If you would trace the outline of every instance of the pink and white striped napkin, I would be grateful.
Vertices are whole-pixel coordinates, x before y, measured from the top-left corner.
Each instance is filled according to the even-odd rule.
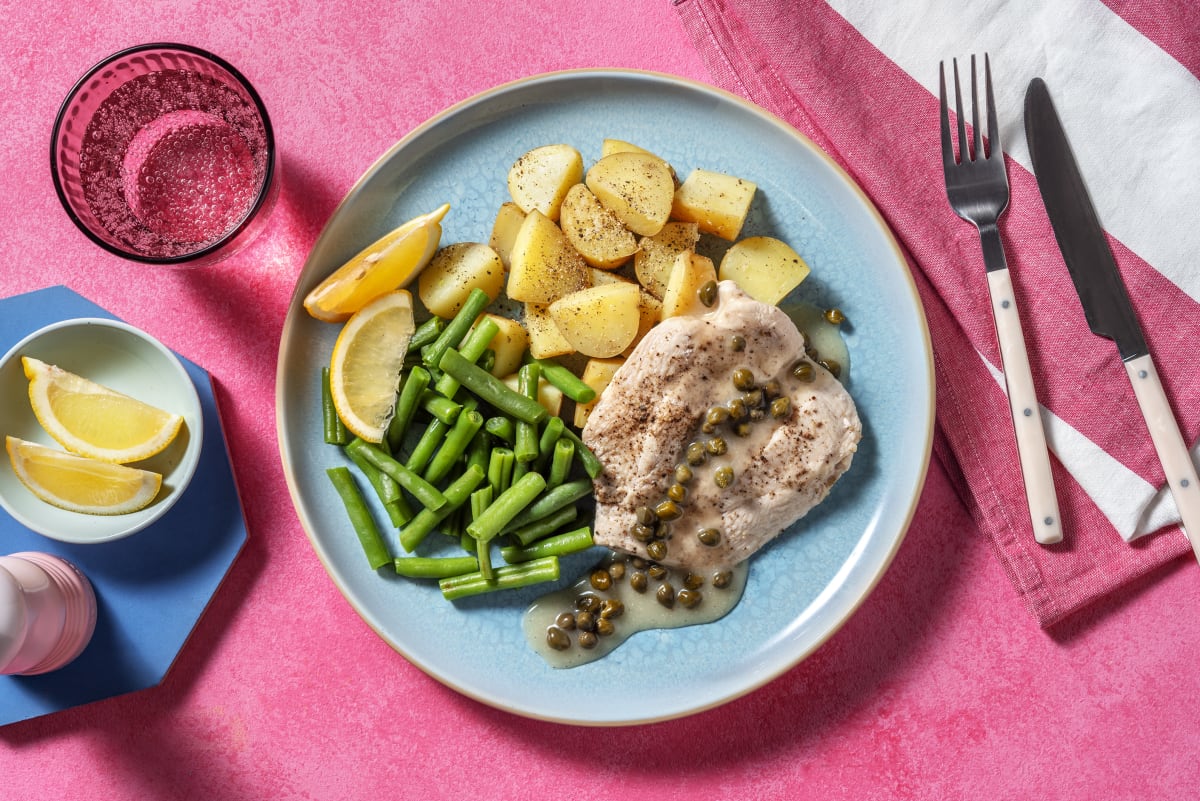
[[[1113,344],[1090,333],[1051,230],[1030,167],[1022,116],[1024,89],[1033,77],[1045,78],[1082,168],[1186,440],[1194,443],[1200,427],[1200,350],[1194,342],[1200,319],[1200,227],[1192,218],[1200,204],[1200,6],[1163,0],[978,0],[921,0],[889,4],[864,0],[676,0],[677,12],[717,83],[788,120],[838,161],[871,196],[910,258],[931,330],[937,373],[937,453],[955,477],[961,495],[1037,621],[1045,627],[1190,550],[1144,423]],[[1001,224],[1047,431],[1065,531],[1064,543],[1046,548],[1034,542],[1023,493],[977,233],[948,208],[940,160],[937,87],[939,60],[989,53],[1012,192],[1010,208]]]

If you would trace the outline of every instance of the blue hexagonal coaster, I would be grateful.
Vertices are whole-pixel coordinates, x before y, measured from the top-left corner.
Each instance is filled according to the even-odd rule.
[[[247,530],[229,460],[210,377],[205,370],[181,357],[201,399],[205,437],[195,477],[174,507],[152,526],[116,542],[94,545],[73,545],[54,541],[29,530],[0,510],[0,555],[32,550],[56,554],[76,564],[93,583],[98,599],[98,621],[92,641],[77,659],[57,672],[31,677],[0,676],[0,726],[159,684],[164,677],[247,539]],[[0,353],[31,332],[56,321],[79,317],[114,317],[110,313],[65,287],[51,287],[0,301]]]

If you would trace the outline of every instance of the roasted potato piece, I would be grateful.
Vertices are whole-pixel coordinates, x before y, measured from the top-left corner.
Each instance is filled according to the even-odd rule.
[[[670,169],[655,155],[626,151],[613,154],[600,159],[586,172],[585,183],[602,205],[614,214],[629,230],[638,235],[652,235],[659,232],[670,216],[675,189]]]
[[[510,256],[513,243],[526,214],[514,203],[510,201],[502,204],[496,216],[489,242],[489,246],[493,248],[500,257],[506,269],[510,266]]]
[[[745,292],[758,301],[772,305],[776,305],[808,276],[810,269],[796,251],[783,241],[769,236],[755,236],[738,241],[727,250],[720,263],[719,276],[721,280],[732,280]]]
[[[534,358],[541,359],[573,353],[575,348],[562,336],[550,314],[548,305],[527,302],[524,306],[524,322],[529,338],[529,352]]]
[[[560,215],[560,227],[567,239],[590,266],[603,269],[615,269],[627,261],[637,251],[637,243],[634,236],[613,213],[604,207],[585,184],[576,184],[568,193],[562,204]]]
[[[495,354],[495,362],[491,371],[494,376],[501,377],[517,371],[521,365],[523,355],[529,344],[529,335],[521,323],[505,316],[488,313],[481,316],[481,318],[489,318],[496,324],[499,330],[488,346]]]
[[[673,267],[662,302],[661,319],[692,313],[699,313],[705,310],[698,296],[700,288],[709,282],[717,280],[717,273],[712,260],[705,256],[688,251],[679,254]]]
[[[673,167],[666,161],[653,152],[627,141],[618,139],[607,138],[602,141],[601,152],[601,158],[620,152],[634,152],[654,156],[661,159],[671,173],[673,182],[678,186],[678,180]]]
[[[667,222],[657,235],[640,238],[638,251],[634,257],[634,267],[639,283],[656,298],[662,299],[672,269],[679,253],[694,249],[699,239],[699,226],[693,222],[673,222]]]
[[[639,324],[638,333],[622,355],[628,356],[637,345],[662,318],[662,302],[643,288],[639,288]]]
[[[482,289],[494,301],[504,287],[505,270],[499,255],[488,245],[470,242],[460,242],[441,248],[418,277],[418,294],[425,307],[434,315],[447,319],[452,318],[461,307],[463,302],[474,288]]]
[[[625,360],[621,357],[601,359],[589,359],[581,376],[581,380],[595,391],[597,396],[593,401],[576,405],[573,422],[576,427],[581,429],[586,425],[587,419],[603,392],[611,382],[614,375]]]
[[[635,283],[619,273],[592,267],[589,272],[593,286],[615,283]]]
[[[747,217],[757,186],[749,181],[725,174],[696,168],[675,192],[671,213],[672,219],[698,223],[701,231],[715,235],[729,241],[736,240]]]
[[[550,305],[550,314],[559,331],[577,352],[593,357],[606,358],[618,355],[631,343],[637,334],[640,320],[639,303],[639,289],[634,283],[611,283],[586,289],[564,296]]]
[[[510,195],[518,207],[527,214],[535,209],[550,219],[557,221],[561,204],[570,188],[583,179],[583,159],[578,150],[567,144],[552,144],[535,148],[521,156],[510,169],[508,176],[508,187]]]
[[[547,304],[567,294],[590,286],[590,277],[585,261],[571,245],[557,224],[541,213],[535,210],[528,213],[523,221],[512,246],[507,291],[509,297],[517,301]]]

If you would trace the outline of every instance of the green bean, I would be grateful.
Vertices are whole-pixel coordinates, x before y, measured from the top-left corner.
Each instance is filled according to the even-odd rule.
[[[532,423],[540,423],[548,414],[547,410],[536,401],[519,394],[508,387],[500,380],[462,356],[459,352],[452,348],[446,350],[439,363],[441,369],[455,377],[465,388],[496,409],[517,419]]]
[[[393,453],[399,450],[417,409],[421,397],[431,381],[430,373],[422,367],[416,366],[410,370],[400,391],[392,419],[389,423],[386,439],[389,447]]]
[[[364,455],[359,447],[352,448],[346,447],[342,449],[372,485],[391,522],[397,528],[408,522],[415,514],[400,491],[399,484],[389,475],[383,472]]]
[[[546,556],[562,556],[591,548],[594,544],[592,532],[589,527],[585,526],[578,529],[543,539],[527,546],[508,546],[501,548],[501,554],[505,561],[511,564],[529,561]]]
[[[491,485],[485,485],[472,493],[470,500],[470,507],[472,520],[478,519],[492,502],[495,495]]]
[[[560,438],[555,443],[547,483],[548,489],[552,489],[562,484],[569,474],[575,451],[574,443],[569,438]]]
[[[473,556],[458,556],[456,557],[398,557],[393,560],[394,571],[400,576],[417,578],[444,578],[460,575],[478,570],[478,560]]]
[[[489,580],[493,577],[493,568],[489,541],[475,539],[467,526],[466,535],[472,540],[478,564],[478,571]],[[472,493],[470,501],[472,519],[477,520],[491,504],[493,499],[493,493],[490,485],[486,485]]]
[[[445,352],[461,342],[479,315],[491,301],[487,293],[478,288],[474,288],[465,300],[453,319],[446,326],[435,341],[423,347],[421,352],[424,364],[438,368]]]
[[[420,403],[422,408],[435,418],[447,424],[453,424],[457,419],[462,409],[462,405],[435,391],[427,389],[421,394]]]
[[[409,341],[408,348],[410,352],[414,351],[436,340],[446,326],[447,321],[434,315],[417,327]]]
[[[552,450],[562,435],[565,425],[563,420],[560,417],[554,416],[547,419],[541,433],[538,447],[540,455],[549,456],[552,454]]]
[[[471,409],[461,415],[444,439],[441,446],[424,471],[423,477],[431,483],[436,484],[448,475],[454,466],[466,452],[477,432],[481,430],[483,423],[483,416],[476,410]]]
[[[466,461],[467,466],[476,465],[486,472],[488,468],[491,451],[491,441],[487,432],[481,429],[476,432],[467,448]]]
[[[532,463],[528,462],[522,462],[516,461],[513,468],[512,483],[516,483],[518,481],[532,470]]]
[[[510,445],[515,444],[515,423],[511,418],[504,416],[496,416],[488,419],[485,424],[485,430],[493,436],[504,441]]]
[[[523,420],[517,420],[515,424],[515,434],[514,453],[518,463],[528,463],[533,461],[539,456],[537,424]],[[518,393],[536,402],[540,377],[540,367],[535,361],[521,366],[518,375]]]
[[[527,546],[555,532],[565,525],[574,521],[579,515],[576,505],[568,505],[553,513],[543,518],[516,529],[509,533],[510,537],[522,546]]]
[[[544,489],[546,483],[544,477],[532,471],[524,476],[507,490],[499,495],[467,528],[468,533],[480,540],[489,540],[497,536],[508,523],[531,504]]]
[[[448,516],[444,519],[440,528],[441,532],[451,539],[459,540],[465,531],[465,507],[461,507],[456,509]]]
[[[332,467],[326,471],[344,505],[363,550],[372,569],[377,569],[391,562],[392,558],[361,493],[349,469],[345,467]]]
[[[473,362],[479,362],[486,351],[489,344],[499,331],[499,327],[493,320],[483,317],[466,336],[458,348],[461,355]],[[460,387],[459,382],[451,376],[443,375],[434,386],[435,391],[448,398],[454,398]]]
[[[542,377],[560,390],[568,397],[578,403],[588,403],[595,399],[596,395],[595,390],[584,382],[567,368],[555,362],[544,360],[532,360],[540,365]]]
[[[380,446],[365,442],[360,439],[356,439],[346,446],[348,452],[352,449],[360,450],[363,457],[392,478],[402,487],[415,497],[425,508],[435,510],[439,509],[446,504],[446,497],[435,487],[409,468],[400,463]]]
[[[410,554],[443,520],[469,500],[470,495],[484,478],[483,471],[473,466],[468,469],[445,489],[446,504],[436,511],[426,508],[422,509],[400,532],[400,543],[404,550]]]
[[[324,441],[328,444],[345,445],[349,439],[349,434],[333,403],[329,379],[330,371],[329,367],[323,367],[321,373],[322,409]]]
[[[582,479],[565,483],[544,494],[521,513],[511,520],[501,533],[507,533],[533,522],[541,519],[575,502],[584,497],[592,491],[592,481]]]
[[[499,447],[491,451],[487,473],[489,484],[492,488],[495,496],[499,495],[511,486],[515,458],[511,449]]]
[[[476,362],[480,368],[490,373],[493,372],[496,361],[496,354],[494,350],[489,348],[484,351],[482,356]]]
[[[558,557],[550,556],[514,565],[506,565],[495,568],[493,579],[489,580],[477,572],[441,579],[438,584],[444,596],[448,601],[498,590],[521,588],[544,582],[557,580],[560,575]]]
[[[434,418],[428,425],[418,441],[405,464],[406,467],[415,473],[423,473],[429,462],[450,430],[452,426]]]
[[[416,515],[404,497],[401,495],[395,499],[384,503],[384,508],[393,527],[399,529],[410,521]]]
[[[577,434],[568,427],[563,430],[563,436],[567,437],[574,443],[576,450],[576,456],[580,461],[588,475],[593,479],[600,475],[604,469],[603,465]]]

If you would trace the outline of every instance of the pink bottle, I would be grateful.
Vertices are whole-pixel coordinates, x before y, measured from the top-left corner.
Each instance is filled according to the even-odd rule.
[[[97,612],[97,602],[90,582],[73,564],[47,553],[23,552],[0,558],[0,675],[36,675],[61,668],[76,658],[88,644],[94,632]]]

